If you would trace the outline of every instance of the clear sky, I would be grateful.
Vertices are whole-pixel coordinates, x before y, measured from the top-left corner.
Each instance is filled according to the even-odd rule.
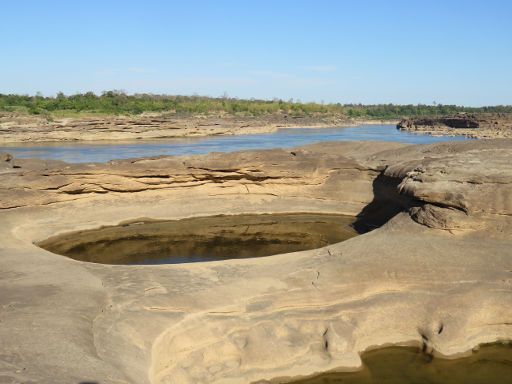
[[[130,93],[139,92],[220,96],[226,92],[229,96],[245,98],[272,98],[349,103],[432,103],[476,105],[512,104],[512,0],[343,1],[309,0],[272,1],[124,0],[0,0],[0,93],[42,93],[50,96],[61,90],[65,93],[119,89]]]

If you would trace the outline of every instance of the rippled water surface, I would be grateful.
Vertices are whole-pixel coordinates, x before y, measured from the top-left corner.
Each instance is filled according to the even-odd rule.
[[[281,129],[273,133],[263,134],[224,136],[214,136],[194,138],[167,139],[147,141],[117,142],[43,143],[7,145],[0,147],[0,151],[6,151],[19,158],[37,158],[62,160],[68,162],[104,162],[114,159],[119,159],[165,155],[179,155],[202,154],[213,152],[229,152],[252,149],[287,148],[325,141],[348,141],[365,140],[388,141],[416,144],[423,144],[453,140],[466,140],[462,137],[435,137],[428,135],[414,134],[397,130],[394,125],[364,125],[356,127],[311,129],[306,128],[292,129]]]

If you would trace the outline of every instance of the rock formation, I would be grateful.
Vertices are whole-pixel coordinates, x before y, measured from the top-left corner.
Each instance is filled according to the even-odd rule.
[[[23,115],[11,112],[0,112],[0,143],[29,142],[79,141],[156,139],[182,137],[266,133],[285,127],[327,127],[353,125],[353,121],[348,120],[343,116],[291,116],[282,114],[257,117],[242,117],[230,115],[209,116],[205,115],[191,116],[182,116],[173,114],[149,113],[133,116],[102,115],[52,119],[38,115]]]
[[[486,113],[474,114],[460,113],[454,116],[404,119],[397,124],[397,129],[426,134],[449,136],[465,136],[473,138],[512,138],[512,115],[503,113]]]
[[[354,369],[361,365],[359,352],[384,345],[422,345],[431,354],[455,357],[467,353],[478,344],[512,339],[512,165],[512,140],[504,139],[407,146],[399,144],[366,142],[317,144],[291,150],[256,151],[188,157],[164,157],[75,165],[55,161],[17,160],[3,154],[0,159],[0,293],[0,382],[103,383],[224,383],[279,382],[334,369]],[[95,228],[141,218],[166,219],[222,214],[308,212],[357,214],[360,229],[379,228],[344,242],[314,250],[253,259],[159,266],[115,266],[80,262],[44,251],[33,243],[63,232]]]

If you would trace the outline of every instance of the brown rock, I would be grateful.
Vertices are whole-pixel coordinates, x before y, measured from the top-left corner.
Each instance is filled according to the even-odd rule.
[[[9,153],[1,152],[0,153],[0,162],[9,162],[11,161],[13,157]]]
[[[397,124],[397,129],[434,135],[443,135],[454,136],[459,135],[477,138],[508,138],[512,137],[512,114],[493,114],[489,113],[471,114],[460,113],[454,116],[449,117],[404,119]]]

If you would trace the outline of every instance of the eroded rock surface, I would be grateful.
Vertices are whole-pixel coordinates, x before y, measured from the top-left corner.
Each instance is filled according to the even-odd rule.
[[[79,141],[153,139],[218,135],[248,134],[273,132],[279,128],[290,127],[329,127],[355,124],[344,116],[292,116],[284,114],[279,114],[257,117],[242,117],[231,115],[211,115],[183,116],[170,113],[148,113],[132,116],[97,115],[50,119],[44,116],[32,115],[24,115],[12,112],[0,112],[0,143],[29,142]]]
[[[318,144],[291,150],[258,151],[179,158],[169,157],[116,161],[105,164],[72,165],[53,161],[21,160],[2,157],[0,195],[2,231],[0,235],[0,382],[199,383],[249,383],[305,376],[328,370],[359,367],[359,352],[384,344],[418,344],[434,355],[459,356],[481,343],[512,339],[512,294],[512,140],[501,139],[414,146],[386,143],[340,143]],[[114,266],[79,262],[44,251],[32,244],[59,233],[94,228],[140,218],[168,219],[219,214],[305,212],[360,214],[361,229],[385,222],[384,226],[345,242],[314,250],[255,259],[163,266]]]

